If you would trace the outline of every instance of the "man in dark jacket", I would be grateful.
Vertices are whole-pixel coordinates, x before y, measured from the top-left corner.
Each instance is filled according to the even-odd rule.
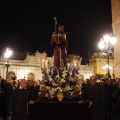
[[[2,107],[3,115],[2,113],[3,120],[7,120],[8,115],[9,117],[10,112],[12,112],[12,108],[11,105],[10,100],[12,96],[13,90],[13,85],[12,87],[13,80],[9,78],[8,80],[7,78],[7,82],[4,83],[3,81],[4,84],[3,87],[4,85],[3,89],[4,93],[3,96]]]
[[[117,116],[120,120],[120,78],[118,78],[118,83],[113,93],[114,100],[115,108],[115,116]]]
[[[12,120],[28,120],[28,103],[30,104],[34,104],[34,100],[33,102],[34,97],[32,93],[32,91],[30,87],[27,87],[27,81],[25,79],[21,79],[20,82],[20,86],[14,90],[13,97],[13,101],[12,99],[13,103],[13,113]]]
[[[37,118],[37,104],[28,104],[29,115],[29,119],[32,120],[36,120]],[[32,82],[31,86],[30,86],[34,95],[34,100],[37,100],[39,96],[39,93],[40,87],[41,86],[37,85],[37,81],[35,80],[33,81]]]
[[[103,90],[101,84],[100,84],[96,82],[97,78],[95,75],[91,75],[93,76],[90,76],[90,83],[86,85],[84,90],[82,91],[81,100],[80,99],[79,103],[88,103],[88,110],[90,114],[89,114],[90,116],[88,117],[91,117],[90,120],[104,120],[104,114],[103,99]]]

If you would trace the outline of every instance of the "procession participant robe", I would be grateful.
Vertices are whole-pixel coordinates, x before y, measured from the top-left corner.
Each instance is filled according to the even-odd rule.
[[[36,120],[37,118],[37,104],[28,104],[29,116],[30,120]],[[33,85],[35,86],[31,86],[31,88],[34,94],[34,98],[35,100],[38,99],[39,95],[40,86],[38,85]]]
[[[14,91],[13,98],[13,115],[12,120],[28,120],[28,102],[29,100],[33,100],[33,94],[31,88],[27,87],[29,88],[23,89],[16,88]]]
[[[84,89],[82,94],[82,98],[83,100],[88,102],[88,106],[89,105],[89,101],[92,101],[93,103],[93,104],[89,109],[88,107],[89,114],[90,112],[91,119],[89,120],[104,120],[104,108],[103,104],[104,106],[103,101],[103,91],[102,86],[98,83],[96,83],[96,84],[92,86],[91,84],[87,84]]]

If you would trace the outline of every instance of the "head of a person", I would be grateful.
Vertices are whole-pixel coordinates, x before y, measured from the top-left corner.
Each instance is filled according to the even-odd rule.
[[[38,81],[36,80],[33,81],[35,86],[36,85],[38,84]]]
[[[90,76],[90,81],[91,85],[95,85],[97,80],[97,76],[93,75]]]
[[[9,82],[12,86],[13,83],[13,80],[10,78],[8,78],[7,81],[8,84]]]
[[[90,83],[90,79],[86,79],[86,84],[89,84]]]
[[[27,80],[25,79],[21,79],[20,81],[20,85],[24,90],[27,86]]]
[[[18,86],[18,82],[17,81],[13,81],[13,86],[17,86],[16,87]]]
[[[58,25],[57,28],[58,32],[63,32],[64,30],[63,31],[64,26],[62,25]]]
[[[120,86],[120,78],[118,78],[118,83]]]

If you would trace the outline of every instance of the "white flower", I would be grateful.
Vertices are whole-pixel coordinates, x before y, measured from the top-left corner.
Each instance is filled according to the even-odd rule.
[[[79,74],[75,74],[73,70],[73,68],[69,70],[66,70],[66,69],[62,72],[62,76],[59,76],[58,70],[57,73],[58,73],[56,76],[56,72],[54,75],[54,71],[46,70],[48,71],[44,72],[44,75],[46,79],[45,78],[47,91],[46,97],[50,98],[51,99],[55,98],[58,92],[64,92],[62,93],[66,96],[63,96],[69,99],[73,98],[74,96],[74,88],[76,81],[76,77],[77,77],[79,82],[81,81],[80,78]]]
[[[52,84],[54,87],[59,85],[55,83],[52,83]]]
[[[63,83],[66,81],[62,78],[61,81]]]
[[[49,80],[50,81],[54,80],[50,77]]]
[[[63,90],[68,91],[72,90],[73,89],[69,86],[71,85],[66,85],[65,89]]]
[[[56,75],[56,78],[59,78],[59,75]]]

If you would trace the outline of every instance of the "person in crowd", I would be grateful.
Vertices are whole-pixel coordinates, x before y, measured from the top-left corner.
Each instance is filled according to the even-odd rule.
[[[14,81],[17,79],[16,75],[15,77],[14,75],[11,79]]]
[[[107,111],[108,115],[108,118],[109,120],[113,118],[112,117],[114,116],[114,110],[115,112],[114,105],[114,99],[113,95],[114,91],[115,90],[117,86],[116,87],[116,83],[114,79],[109,79],[108,87],[109,91],[108,98],[108,104],[107,102],[108,108],[108,113]]]
[[[0,118],[2,115],[3,108],[3,104],[2,101],[3,103],[3,98],[4,92],[2,88],[1,83],[2,79],[0,75]]]
[[[5,86],[7,82],[5,79],[1,79],[0,85],[1,89],[0,91],[1,99],[0,108],[2,119],[4,115],[5,117],[4,112],[4,99],[3,101],[4,97]]]
[[[93,76],[90,76],[90,83],[86,85],[82,92],[81,99],[79,102],[80,104],[85,103],[89,104],[88,105],[88,110],[90,114],[90,120],[104,120],[104,113],[103,98],[103,92],[102,85],[96,82],[97,81],[97,77],[95,75],[91,75]]]
[[[7,80],[3,79],[1,79],[1,87],[3,91],[5,90],[5,86],[7,82]]]
[[[12,120],[28,120],[28,111],[29,113],[28,108],[28,102],[29,104],[33,104],[35,103],[34,100],[34,96],[31,88],[27,86],[27,82],[26,79],[21,79],[20,82],[20,86],[15,89],[13,93],[12,103],[13,105],[13,111]]]
[[[115,106],[115,116],[118,116],[120,119],[120,78],[118,78],[117,82],[117,86],[114,91],[113,93],[113,97],[115,101],[114,100]]]
[[[106,78],[102,78],[102,83],[101,83],[103,87],[103,94],[104,104],[105,116],[106,120],[110,120],[111,119],[110,112],[110,108],[112,103],[110,102],[112,101],[111,99],[111,95],[110,91],[111,93],[110,89],[111,89],[109,84],[108,83],[108,79]]]
[[[40,84],[39,86],[38,81],[34,80],[33,83],[34,81],[33,87],[34,99],[36,100],[39,96],[40,88]]]
[[[17,88],[18,84],[18,82],[17,81],[13,81],[13,89]]]
[[[36,120],[37,118],[36,119],[37,115],[37,104],[30,104],[28,105],[29,113],[29,119],[32,120]],[[41,86],[37,85],[37,81],[36,80],[32,80],[30,86],[34,95],[34,100],[37,100],[39,96],[40,87]]]
[[[7,120],[8,116],[10,115],[12,111],[12,107],[10,101],[11,98],[13,93],[13,81],[10,77],[9,80],[8,78],[6,84],[4,84],[3,92],[4,90],[3,100],[2,105],[3,103],[3,116],[2,114],[3,120]]]

